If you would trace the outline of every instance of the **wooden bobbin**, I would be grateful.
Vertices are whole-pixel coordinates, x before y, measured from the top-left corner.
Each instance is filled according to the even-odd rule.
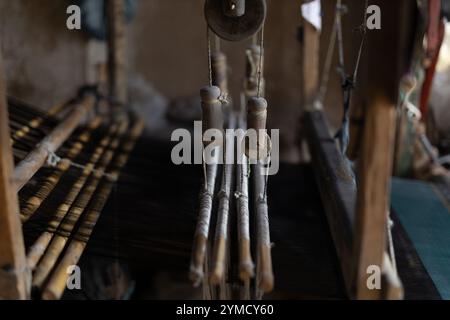
[[[224,0],[223,3],[223,11],[226,16],[232,18],[240,17],[244,15],[245,14],[245,10],[246,0]]]
[[[255,130],[257,133],[257,148],[255,149],[256,146],[248,145],[246,144],[245,148],[246,154],[251,160],[259,160],[268,156],[270,147],[270,141],[268,138],[266,129],[267,115],[267,109],[268,105],[267,101],[263,98],[259,97],[253,97],[248,100],[247,123],[248,130]]]
[[[220,100],[221,92],[220,88],[216,86],[207,86],[202,88],[200,92],[202,109],[202,118],[203,134],[210,129],[214,129],[223,130],[223,123],[222,104]],[[210,142],[205,142],[206,146]]]

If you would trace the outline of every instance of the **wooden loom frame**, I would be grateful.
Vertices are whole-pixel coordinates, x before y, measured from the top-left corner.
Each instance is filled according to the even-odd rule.
[[[387,252],[387,238],[390,184],[394,154],[394,142],[396,123],[396,109],[400,79],[406,69],[402,58],[407,56],[411,17],[404,15],[415,8],[413,2],[407,0],[389,1],[377,0],[375,4],[384,4],[383,11],[392,13],[384,24],[392,28],[392,39],[386,43],[380,35],[375,35],[369,45],[371,62],[365,71],[369,74],[376,75],[370,82],[371,87],[364,93],[368,101],[364,109],[365,121],[359,146],[359,157],[357,166],[358,188],[351,181],[352,173],[330,132],[324,111],[311,107],[306,110],[304,117],[305,131],[328,222],[337,253],[347,293],[350,298],[363,299],[403,299],[403,288]],[[320,31],[316,29],[306,20],[302,19],[303,32],[302,59],[303,105],[312,107],[319,85]],[[367,285],[367,280],[370,275],[367,270],[369,266],[377,266],[382,270],[383,278],[381,290],[370,290]],[[376,53],[394,51],[393,59],[380,68],[377,62]],[[360,95],[358,102],[363,102]]]
[[[94,107],[95,101],[93,95],[88,95],[80,102],[73,106],[72,112],[44,139],[42,144],[38,145],[15,169],[14,165],[9,130],[8,105],[6,95],[6,83],[1,54],[0,55],[0,188],[0,299],[19,300],[31,299],[31,270],[27,267],[24,240],[19,212],[18,192],[44,164],[50,153],[58,150],[80,124],[82,120]],[[126,80],[125,2],[121,0],[108,0],[108,15],[110,36],[108,40],[109,52],[109,69],[110,95],[118,106],[123,106],[127,101]]]

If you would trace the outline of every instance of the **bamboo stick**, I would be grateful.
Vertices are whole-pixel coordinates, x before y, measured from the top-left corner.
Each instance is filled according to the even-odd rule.
[[[87,181],[97,163],[105,152],[112,139],[117,133],[119,129],[118,124],[111,126],[108,132],[100,142],[98,147],[96,148],[82,173],[66,196],[65,200],[57,209],[54,217],[50,220],[49,225],[55,232],[64,218],[65,217]],[[44,231],[31,247],[27,255],[27,265],[30,270],[34,270],[34,269],[47,248],[53,236],[53,233],[49,231]]]
[[[29,220],[51,193],[59,182],[64,174],[68,171],[71,166],[71,161],[75,159],[81,152],[90,139],[92,131],[93,131],[101,125],[102,121],[102,117],[98,116],[91,120],[86,130],[80,134],[76,142],[72,146],[67,155],[57,166],[55,171],[45,179],[42,185],[38,191],[26,201],[26,206],[21,211],[21,216],[22,224]]]
[[[53,132],[48,136],[22,161],[16,167],[13,178],[14,179],[16,192],[20,191],[23,187],[45,163],[48,157],[52,152],[56,152],[59,148],[68,138],[73,132],[85,116],[93,109],[95,102],[95,97],[91,95],[87,95],[80,103],[74,105],[73,110],[65,120],[53,130]]]
[[[68,277],[67,268],[77,264],[84,250],[96,224],[107,201],[116,181],[118,180],[121,170],[127,163],[130,153],[133,149],[136,142],[145,127],[143,121],[137,121],[134,125],[127,140],[124,144],[121,152],[115,160],[115,168],[109,173],[116,179],[106,181],[102,186],[96,197],[96,201],[93,201],[93,205],[87,212],[77,233],[69,245],[63,258],[56,268],[42,294],[43,300],[53,300],[60,299],[66,287]]]
[[[35,270],[32,283],[33,287],[41,288],[52,269],[55,265],[77,223],[96,191],[103,177],[103,175],[113,159],[114,155],[120,144],[120,141],[128,126],[128,122],[124,121],[119,124],[118,133],[111,142],[101,158],[98,166],[93,172],[94,166],[87,168],[89,175],[92,173],[92,178],[80,194],[70,209],[55,229],[56,231],[44,255]]]

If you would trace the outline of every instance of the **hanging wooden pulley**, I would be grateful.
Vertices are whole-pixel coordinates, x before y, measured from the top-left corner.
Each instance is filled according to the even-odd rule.
[[[215,0],[206,0],[205,7],[205,16],[209,27],[216,35],[225,40],[232,41],[242,41],[256,34],[261,28],[265,20],[267,11],[266,0],[237,0],[233,1]],[[236,14],[231,14],[234,9]],[[227,5],[233,6],[228,9]]]

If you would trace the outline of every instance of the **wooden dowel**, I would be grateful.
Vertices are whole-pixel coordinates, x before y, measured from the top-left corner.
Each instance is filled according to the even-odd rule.
[[[27,257],[27,265],[30,270],[34,270],[34,269],[44,253],[53,237],[53,231],[55,231],[59,228],[60,224],[65,217],[87,181],[97,163],[105,152],[112,139],[117,133],[120,127],[116,124],[111,126],[108,132],[100,142],[98,147],[94,151],[88,162],[88,164],[65,197],[64,201],[57,209],[53,218],[49,222],[50,230],[43,232],[30,248]]]
[[[189,273],[189,277],[195,287],[199,286],[204,278],[204,266],[207,253],[208,241],[210,226],[211,215],[218,168],[219,152],[217,145],[213,155],[213,159],[209,159],[210,164],[205,164],[206,175],[204,185],[200,194],[200,204],[199,215],[194,238],[190,268]],[[206,86],[200,90],[202,113],[202,118],[203,134],[210,129],[214,129],[223,130],[223,123],[222,104],[220,101],[221,92],[219,87],[213,86]],[[211,142],[204,141],[204,145],[210,145]],[[215,140],[214,144],[219,143]]]
[[[4,75],[2,58],[0,52],[0,271],[0,299],[28,299],[30,295],[30,274],[26,267],[25,252],[22,230],[19,217],[19,207],[17,194],[14,189],[11,183],[14,165],[10,140],[8,121],[8,108],[6,98],[6,86]]]
[[[272,265],[271,248],[270,234],[268,210],[268,206],[265,188],[266,188],[266,176],[264,175],[262,166],[259,164],[252,167],[254,171],[253,171],[255,194],[256,230],[257,228],[257,282],[259,289],[266,293],[268,293],[272,291],[274,287],[274,277]]]
[[[117,180],[113,181],[109,180],[103,184],[98,193],[93,205],[86,214],[77,233],[69,245],[63,258],[55,270],[48,282],[42,294],[43,300],[55,300],[60,299],[66,288],[67,280],[69,276],[67,272],[68,267],[77,264],[84,250],[97,222]],[[137,140],[141,134],[144,128],[144,123],[138,120],[134,125],[126,142],[125,142],[121,152],[116,160],[115,167],[109,174],[110,174],[118,179],[122,168],[126,165],[130,154]]]
[[[29,123],[23,126],[12,134],[11,140],[13,147],[14,145],[16,140],[23,138],[29,134],[33,129],[37,129],[44,123],[45,119],[41,117],[35,117],[35,118],[29,121]],[[62,111],[67,105],[67,103],[63,103],[54,106],[47,112],[46,116],[48,117],[52,117],[56,115]]]
[[[222,184],[220,193],[219,194],[219,204],[217,218],[216,231],[213,252],[212,271],[210,277],[211,284],[218,285],[225,280],[226,264],[226,254],[229,247],[228,241],[229,227],[230,203],[231,198],[234,170],[234,165],[225,161],[223,168]],[[226,135],[225,146],[225,159],[230,158],[234,153],[234,135]],[[234,116],[230,116],[229,128],[234,130],[236,120]]]
[[[117,104],[124,105],[127,103],[127,79],[126,48],[127,44],[126,39],[126,3],[122,0],[107,0],[108,24],[108,41],[109,69],[110,91],[110,95]]]
[[[389,209],[389,200],[390,180],[393,164],[393,152],[396,122],[395,124],[396,114],[395,105],[382,96],[377,96],[367,108],[361,154],[358,163],[358,173],[357,208],[355,220],[355,245],[356,277],[357,299],[380,299],[380,292],[376,290],[370,290],[367,286],[367,270],[369,266],[375,266],[382,267],[384,251],[386,247],[387,213]]]
[[[199,215],[195,233],[192,254],[189,276],[195,287],[199,286],[204,277],[204,265],[207,252],[208,240],[214,193],[218,168],[216,164],[208,165],[207,166],[207,190],[203,186],[200,196],[200,204]],[[213,160],[215,164],[218,160],[219,154],[217,151]]]
[[[23,187],[36,173],[45,163],[48,157],[52,152],[56,152],[69,137],[77,127],[83,119],[93,108],[96,100],[94,96],[88,95],[80,103],[73,105],[73,110],[62,123],[55,128],[50,135],[45,138],[27,157],[18,164],[15,170],[13,178],[16,192],[20,191]]]
[[[74,142],[66,157],[57,165],[56,170],[47,177],[45,179],[36,194],[27,199],[25,207],[21,209],[21,220],[23,224],[30,219],[51,193],[59,182],[64,174],[68,171],[71,166],[71,162],[78,156],[89,141],[91,136],[91,133],[101,125],[102,121],[102,117],[98,116],[93,118],[87,127],[87,129],[80,134],[76,142]]]
[[[242,164],[237,164],[236,175],[237,182],[236,184],[237,212],[238,234],[239,256],[239,278],[245,283],[249,281],[254,275],[254,265],[251,253],[250,244],[250,229],[249,196],[248,184],[249,176],[249,164],[246,156],[242,154]],[[246,127],[242,118],[240,128],[244,130]]]

